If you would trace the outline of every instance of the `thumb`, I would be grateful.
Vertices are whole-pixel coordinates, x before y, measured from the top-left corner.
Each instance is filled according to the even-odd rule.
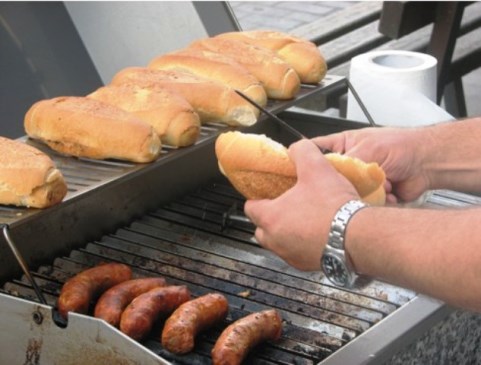
[[[333,167],[323,155],[318,146],[308,139],[303,139],[291,145],[288,150],[289,156],[296,166],[296,171],[298,180],[307,181],[310,179],[315,178],[320,174],[327,169],[331,169],[334,171]]]

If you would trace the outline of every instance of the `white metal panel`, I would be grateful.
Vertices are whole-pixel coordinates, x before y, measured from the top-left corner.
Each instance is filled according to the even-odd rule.
[[[144,2],[140,1],[130,2],[65,2],[66,7],[103,82],[108,84],[115,73],[126,67],[133,66],[145,66],[154,57],[160,54],[185,47],[193,40],[207,36],[206,30],[192,2]]]
[[[0,364],[74,365],[83,364],[108,365],[112,364],[123,365],[169,365],[170,363],[155,354],[139,343],[133,340],[112,326],[99,319],[75,313],[69,313],[68,326],[64,328],[57,327],[52,318],[52,308],[46,305],[38,304],[0,293],[0,322],[2,326],[0,333]]]

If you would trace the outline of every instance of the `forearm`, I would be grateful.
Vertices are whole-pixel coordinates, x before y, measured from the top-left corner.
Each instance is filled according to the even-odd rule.
[[[374,277],[436,297],[454,305],[481,311],[481,208],[461,210],[438,210],[373,207],[361,211],[354,216],[347,229],[346,247],[358,272]]]
[[[430,189],[448,189],[462,191],[477,192],[481,192],[481,118],[472,118],[460,121],[441,124],[431,128],[427,128],[423,136],[425,140],[424,149],[426,151],[423,157],[423,166],[430,182]]]

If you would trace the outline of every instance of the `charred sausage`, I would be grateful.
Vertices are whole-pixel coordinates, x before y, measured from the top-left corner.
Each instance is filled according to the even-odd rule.
[[[208,328],[225,319],[228,311],[228,304],[227,300],[223,295],[216,293],[212,293],[200,297],[183,304],[168,318],[164,326],[161,338],[162,346],[172,353],[183,354],[191,351],[194,347],[194,340],[196,335],[201,331]]]
[[[166,286],[168,287],[155,288],[135,298],[126,308],[122,314],[120,324],[120,330],[135,340],[139,340],[146,336],[150,331],[155,321],[162,316],[168,317],[177,307],[191,298],[190,293],[186,286]]]
[[[119,326],[122,313],[128,304],[136,297],[154,288],[167,286],[164,278],[158,277],[153,278],[142,278],[129,280],[116,285],[112,287],[102,294],[95,307],[94,316],[104,320],[115,327]]]
[[[240,364],[252,348],[264,341],[273,341],[280,338],[282,331],[282,320],[278,311],[272,309],[251,314],[236,321],[226,328],[216,342],[211,354],[213,365],[236,365]]]
[[[91,268],[81,272],[70,279],[63,285],[58,301],[58,308],[60,315],[66,319],[69,311],[85,314],[88,311],[91,300],[97,297],[106,290],[115,285],[125,281],[131,279],[132,273],[130,267],[124,264],[116,263],[108,263]]]

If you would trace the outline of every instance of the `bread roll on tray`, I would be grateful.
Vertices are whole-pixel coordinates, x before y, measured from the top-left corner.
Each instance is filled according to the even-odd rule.
[[[233,59],[243,66],[257,78],[262,83],[269,98],[283,100],[294,98],[300,89],[300,80],[297,74],[291,66],[280,58],[272,51],[268,49],[255,46],[241,41],[230,39],[224,39],[215,37],[198,40],[192,43],[188,48],[200,49],[222,54]]]
[[[67,96],[39,101],[32,106],[26,114],[24,126],[29,137],[43,141],[54,150],[67,155],[97,159],[105,159],[109,158],[125,160],[136,162],[151,162],[161,153],[161,143],[158,136],[150,125],[132,114],[108,104],[84,97]]]
[[[179,51],[166,54],[155,58],[149,63],[148,67],[153,69],[174,70],[189,72],[197,76],[215,80],[242,92],[261,105],[265,106],[267,102],[267,95],[260,81],[255,77],[245,68],[232,59],[221,54],[204,50],[196,49],[184,49]]]
[[[111,85],[99,88],[94,92],[88,95],[87,97],[115,106],[133,114],[151,125],[159,136],[164,144],[180,147],[192,145],[197,141],[200,131],[200,122],[199,117],[190,104],[181,96],[175,93],[160,89],[145,88],[132,84],[126,84],[124,85]]]
[[[311,42],[279,31],[261,30],[245,31],[223,33],[217,36],[218,38],[239,40],[255,46],[263,47],[275,52],[282,59],[290,65],[297,73],[302,83],[318,83],[323,79],[327,71],[327,66],[324,58],[315,44]]]
[[[37,208],[45,208],[61,202],[67,193],[67,186],[61,173],[55,166],[50,157],[37,149],[22,142],[0,137],[0,204],[21,206]]]
[[[159,88],[182,95],[192,106],[199,115],[201,123],[214,122],[218,122],[233,126],[251,126],[256,122],[259,115],[259,111],[236,93],[233,89],[216,81],[198,77],[190,73],[170,70],[157,70],[149,68],[135,67],[129,67],[121,71],[115,75],[111,83],[113,85],[118,85],[128,83],[135,84],[145,88]]]
[[[240,193],[248,199],[274,199],[296,184],[297,179],[295,166],[288,156],[287,149],[282,145],[263,135],[242,133],[236,131],[220,134],[216,141],[215,150],[220,170]],[[363,201],[375,205],[383,205],[385,201],[385,192],[384,188],[385,176],[384,172],[377,163],[366,163],[358,159],[334,153],[324,155],[337,171],[342,174],[353,184]]]

